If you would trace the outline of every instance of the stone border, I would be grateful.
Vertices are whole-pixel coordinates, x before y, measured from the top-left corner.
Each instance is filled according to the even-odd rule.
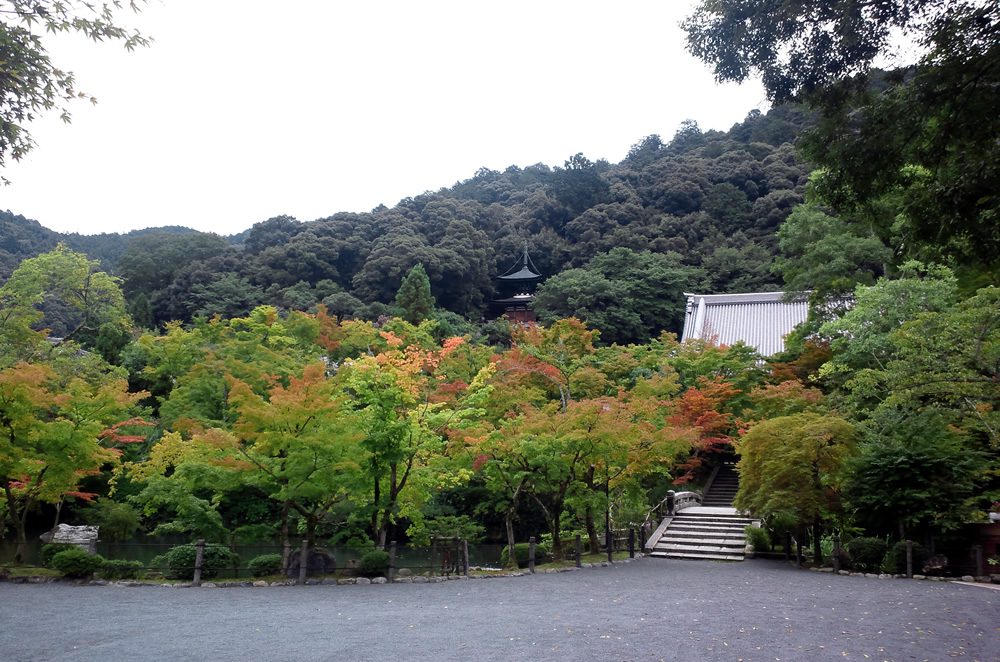
[[[146,587],[179,588],[193,588],[192,582],[165,583],[140,580],[70,580],[59,577],[41,576],[24,576],[20,577],[9,577],[0,581],[19,584],[34,584],[63,583],[79,586]],[[517,571],[483,575],[425,576],[398,577],[391,584],[433,584],[460,581],[533,576],[530,572]],[[257,588],[299,586],[295,580],[284,580],[271,582],[258,580],[221,582],[203,581],[199,588]],[[360,577],[356,578],[342,578],[306,579],[305,586],[363,585],[379,585],[391,583],[384,577],[369,578]],[[553,574],[571,572],[600,567],[616,567],[636,561],[647,555],[637,552],[635,557],[623,559],[615,562],[583,563],[580,568],[574,566],[538,569],[535,574]]]
[[[918,574],[914,574],[912,580],[921,580],[941,582],[959,582],[968,584],[972,583],[995,584],[1000,584],[1000,574],[997,574],[975,577],[971,575],[966,575],[959,577],[930,576]],[[878,579],[907,579],[906,575],[901,574],[871,573],[853,572],[845,570],[834,572],[833,568],[826,567],[820,568],[811,567],[807,569],[812,572],[831,574],[835,574],[843,576],[862,577]]]

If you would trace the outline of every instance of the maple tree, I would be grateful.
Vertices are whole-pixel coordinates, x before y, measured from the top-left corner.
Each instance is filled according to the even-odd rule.
[[[403,517],[419,520],[422,516],[421,507],[435,488],[452,479],[452,474],[438,462],[445,458],[447,429],[462,425],[464,420],[481,412],[482,399],[488,391],[486,381],[493,371],[490,366],[484,367],[463,392],[455,392],[437,371],[441,361],[465,342],[460,338],[446,340],[438,349],[425,349],[418,345],[409,345],[391,331],[382,331],[388,349],[374,356],[364,356],[343,365],[339,376],[357,414],[363,438],[360,443],[363,453],[362,469],[370,487],[364,506],[369,514],[368,524],[373,541],[380,547],[387,547],[395,523]],[[436,463],[441,471],[431,470]]]
[[[50,366],[22,363],[0,370],[0,478],[6,501],[6,513],[16,533],[18,559],[22,558],[26,542],[26,523],[28,512],[37,502],[58,503],[67,496],[90,500],[95,494],[79,491],[78,487],[83,476],[99,471],[105,464],[115,463],[120,455],[116,445],[145,439],[121,433],[121,424],[142,394],[128,394],[124,380],[111,378],[95,385],[77,377],[61,378]]]
[[[736,508],[764,516],[774,516],[804,530],[807,526],[813,529],[814,559],[821,562],[820,540],[822,521],[840,511],[843,487],[848,476],[848,462],[856,453],[858,435],[853,425],[842,418],[814,413],[802,413],[766,420],[753,426],[736,444],[740,459],[737,467],[740,477],[739,489],[733,504]]]

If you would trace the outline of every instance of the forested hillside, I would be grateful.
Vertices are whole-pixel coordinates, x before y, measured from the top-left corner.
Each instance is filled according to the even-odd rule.
[[[283,217],[268,219],[232,239],[171,227],[120,235],[61,236],[22,218],[5,213],[0,275],[7,276],[19,260],[53,248],[58,241],[101,261],[104,268],[124,279],[125,294],[140,322],[155,324],[201,316],[245,314],[258,303],[302,311],[321,301],[335,314],[373,319],[388,312],[404,273],[422,262],[438,307],[476,322],[487,313],[497,277],[517,259],[526,240],[533,260],[545,277],[564,275],[551,281],[549,295],[541,299],[541,312],[547,320],[573,313],[602,327],[608,340],[645,340],[666,327],[676,332],[684,288],[723,292],[781,288],[781,277],[773,268],[778,252],[777,230],[795,206],[803,201],[809,168],[797,158],[791,143],[806,124],[806,113],[792,104],[761,114],[755,111],[728,132],[701,131],[695,122],[686,122],[666,144],[655,134],[638,142],[621,163],[594,162],[577,153],[560,166],[511,167],[502,172],[483,169],[454,186],[404,199],[392,208],[380,207],[369,213],[341,213],[312,221]],[[589,281],[588,304],[569,309],[560,293],[581,279]],[[632,312],[651,303],[640,291],[656,291],[667,315],[647,315],[640,321]],[[617,319],[597,318],[608,299],[626,312]],[[629,272],[610,273],[612,262]]]
[[[900,573],[900,550],[950,554],[954,568],[971,557],[967,527],[1000,512],[1000,166],[1000,8],[973,0],[888,2],[862,8],[852,0],[782,4],[753,0],[703,2],[686,24],[692,51],[731,81],[759,73],[776,108],[719,133],[686,122],[669,141],[645,137],[616,165],[574,154],[563,165],[481,170],[468,180],[364,213],[342,213],[312,221],[273,217],[232,238],[174,228],[95,237],[61,236],[10,212],[0,217],[0,427],[0,532],[13,534],[16,561],[27,560],[31,535],[59,520],[99,523],[103,536],[127,541],[140,530],[236,545],[264,542],[290,549],[292,538],[369,548],[446,536],[516,543],[544,533],[557,554],[566,534],[585,536],[593,553],[601,530],[649,524],[667,488],[704,479],[711,466],[739,456],[736,506],[761,517],[776,540],[809,540],[815,565],[832,554],[858,571]],[[785,354],[765,358],[741,342],[719,347],[710,339],[677,341],[686,290],[721,291],[774,289],[811,290],[811,317],[787,339]],[[544,281],[536,295],[540,325],[485,322],[497,275],[517,260],[525,242]],[[886,74],[870,67],[892,38],[892,28],[914,31],[927,51],[913,68]],[[835,552],[834,535],[849,543],[846,555]]]

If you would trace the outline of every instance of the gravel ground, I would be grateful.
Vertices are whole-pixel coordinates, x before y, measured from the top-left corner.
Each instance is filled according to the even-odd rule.
[[[757,560],[734,564],[645,558],[626,565],[554,574],[423,584],[246,588],[186,588],[0,584],[0,660],[469,660],[724,660],[731,661],[854,660],[945,660],[953,658],[1000,662],[1000,590],[952,583],[836,576],[796,570],[781,562]]]

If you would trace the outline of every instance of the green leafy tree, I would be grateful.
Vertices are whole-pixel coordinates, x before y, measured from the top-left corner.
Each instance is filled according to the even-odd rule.
[[[943,311],[953,305],[956,297],[957,282],[949,269],[934,265],[927,266],[911,261],[904,265],[897,279],[882,278],[873,286],[856,288],[854,305],[841,318],[823,324],[819,330],[819,337],[829,338],[833,354],[831,360],[820,368],[820,375],[834,385],[843,385],[847,403],[856,414],[863,415],[888,396],[884,368],[898,355],[898,347],[893,335],[905,322],[916,319],[922,313]]]
[[[740,484],[734,506],[760,516],[778,516],[803,530],[812,526],[815,560],[821,561],[820,539],[823,521],[838,514],[842,509],[841,499],[848,473],[848,461],[856,453],[858,433],[849,422],[838,417],[813,413],[804,413],[767,420],[755,425],[738,441]]]
[[[972,519],[974,510],[973,498],[977,487],[985,482],[988,466],[983,456],[972,448],[963,434],[948,424],[947,412],[933,411],[887,410],[867,426],[869,431],[857,457],[852,462],[847,494],[859,520],[880,531],[897,534],[904,540],[907,536],[949,531]]]
[[[110,426],[127,418],[129,411],[142,394],[128,394],[124,380],[105,377],[103,383],[91,384],[77,377],[61,378],[48,366],[20,363],[0,371],[0,478],[6,501],[6,514],[16,533],[18,559],[23,559],[28,512],[39,502],[60,503],[67,495],[89,500],[94,494],[80,491],[79,486],[82,477],[117,461],[120,452],[101,442]]]
[[[684,300],[683,291],[701,284],[702,274],[699,270],[682,265],[678,255],[634,251],[624,248],[615,248],[608,253],[594,257],[584,268],[567,270],[549,279],[538,290],[534,305],[541,319],[550,322],[566,317],[575,317],[600,330],[606,342],[643,342],[665,330],[679,331],[683,321],[683,308],[676,304]]]
[[[422,264],[417,264],[409,270],[404,278],[396,295],[395,302],[403,311],[402,317],[412,324],[418,324],[425,319],[429,318],[434,308],[434,300],[431,293],[430,282]]]
[[[8,158],[20,159],[35,145],[26,126],[42,112],[57,110],[64,121],[69,121],[68,103],[75,98],[88,96],[78,90],[73,73],[59,67],[51,61],[42,39],[43,35],[64,32],[77,32],[94,41],[119,41],[129,50],[149,44],[149,39],[118,24],[123,3],[119,0],[100,3],[68,3],[55,0],[4,0],[0,5],[0,124],[0,167],[4,166]],[[142,3],[137,0],[128,4],[132,11],[139,11]]]
[[[802,142],[806,156],[826,169],[820,186],[824,198],[841,208],[860,208],[893,190],[904,189],[903,207],[915,240],[939,245],[945,254],[991,267],[1000,253],[1000,234],[997,230],[1000,148],[992,138],[1000,132],[1000,119],[994,109],[1000,105],[1000,69],[996,68],[1000,30],[1000,10],[996,3],[971,0],[896,0],[874,3],[857,0],[823,0],[778,4],[765,0],[703,1],[684,23],[690,51],[712,66],[718,80],[738,82],[759,74],[772,101],[803,100],[821,112],[819,124]],[[893,39],[898,30],[910,36],[923,53],[915,66],[887,74],[872,71],[876,59],[894,50]]]
[[[0,289],[0,347],[3,355],[0,364],[48,356],[50,347],[46,341],[46,333],[59,337],[56,345],[72,341],[94,348],[103,329],[106,338],[131,331],[131,320],[126,310],[123,296],[117,279],[98,269],[97,263],[61,244],[55,250],[23,261]]]

